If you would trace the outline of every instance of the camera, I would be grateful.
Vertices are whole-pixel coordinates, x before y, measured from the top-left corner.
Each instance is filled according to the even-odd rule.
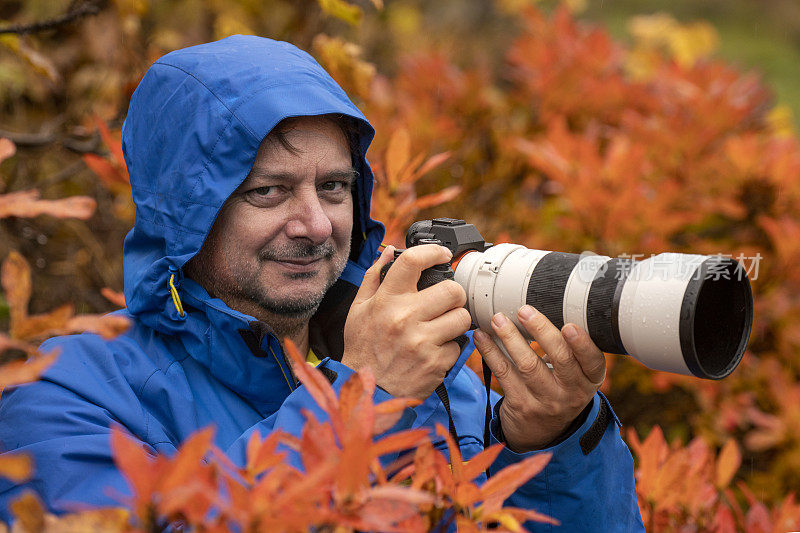
[[[530,337],[517,319],[517,310],[527,303],[543,314],[559,329],[569,321],[585,329],[596,345],[605,352],[632,356],[651,369],[711,379],[721,379],[730,374],[741,361],[748,342],[753,320],[753,298],[749,280],[739,261],[723,256],[665,253],[638,261],[628,257],[613,258],[586,252],[579,254],[529,249],[518,244],[487,244],[474,225],[456,219],[438,218],[413,223],[407,231],[406,246],[434,243],[447,247],[454,254],[451,262],[428,269],[422,273],[418,286],[420,290],[446,279],[453,279],[464,288],[473,325],[491,333],[491,318],[500,311],[510,318],[525,337]],[[382,268],[381,280],[390,266]]]

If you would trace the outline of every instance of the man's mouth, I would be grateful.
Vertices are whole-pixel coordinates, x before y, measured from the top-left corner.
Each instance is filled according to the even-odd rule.
[[[271,260],[283,273],[294,279],[296,276],[309,277],[315,276],[323,266],[323,261],[327,258],[324,256],[318,256],[316,257],[299,257],[276,259]]]

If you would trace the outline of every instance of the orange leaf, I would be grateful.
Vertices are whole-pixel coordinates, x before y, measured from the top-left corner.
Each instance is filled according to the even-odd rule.
[[[410,138],[408,130],[404,128],[399,128],[393,132],[388,142],[385,157],[385,164],[387,183],[393,189],[399,182],[400,174],[408,163],[410,155]]]
[[[40,339],[55,335],[61,334],[65,329],[69,320],[74,314],[74,306],[71,304],[66,304],[47,313],[25,317],[22,320],[16,321],[11,325],[11,334],[15,337],[22,340],[27,340]]]
[[[49,353],[37,355],[30,358],[26,361],[14,361],[7,363],[0,368],[0,391],[10,386],[14,386],[38,380],[42,373],[54,363],[58,355],[57,351],[53,351]]]
[[[66,326],[67,330],[72,333],[88,331],[99,335],[106,339],[111,339],[123,333],[129,329],[131,324],[130,320],[123,316],[113,314],[101,315],[90,315],[78,315],[70,319]]]
[[[215,431],[214,427],[207,427],[193,433],[182,443],[169,468],[169,472],[165,477],[160,487],[163,492],[168,492],[196,478],[198,470],[203,466],[202,460],[209,452]]]
[[[131,436],[118,426],[113,426],[111,430],[111,448],[115,463],[119,469],[128,481],[132,488],[134,500],[141,502],[149,502],[157,482],[157,472],[154,472],[154,461],[151,455],[146,451],[144,443]]]
[[[277,452],[277,445],[287,436],[281,431],[273,431],[267,438],[262,440],[257,432],[255,432],[248,443],[247,450],[247,468],[253,475],[257,475],[269,469],[282,462],[286,456],[285,452]]]
[[[451,152],[447,151],[442,153],[436,154],[427,159],[414,173],[414,177],[421,177],[434,169],[442,164],[450,158]]]
[[[428,439],[428,430],[423,428],[410,430],[393,433],[375,442],[370,449],[370,453],[375,457],[379,457],[391,453],[413,448]]]
[[[24,454],[13,454],[5,453],[0,456],[0,476],[7,478],[17,483],[21,483],[29,478],[32,472],[33,465],[29,456]]]
[[[28,305],[32,289],[31,273],[29,264],[22,255],[13,249],[0,266],[0,280],[5,294],[5,298],[8,303],[11,326],[12,330],[15,324],[24,319],[27,315]]]
[[[126,307],[125,297],[123,292],[119,292],[107,287],[101,288],[101,294],[109,301],[115,305],[122,308]]]
[[[416,399],[394,398],[376,405],[374,410],[375,418],[372,431],[373,435],[378,435],[383,433],[393,427],[402,416],[403,410],[407,407],[414,407],[422,402]]]
[[[36,346],[32,344],[15,339],[13,339],[2,333],[0,333],[0,353],[1,353],[7,350],[18,350],[27,353],[30,357],[36,353]]]
[[[320,371],[305,362],[305,358],[301,356],[294,343],[289,338],[285,338],[284,343],[286,351],[293,363],[292,368],[297,377],[306,388],[308,392],[317,403],[328,415],[332,423],[338,434],[342,434],[343,430],[338,409],[339,403],[335,393],[328,380],[324,377]]]
[[[462,467],[462,457],[458,445],[450,434],[449,430],[442,425],[438,423],[436,425],[436,433],[444,438],[448,447],[450,455],[450,461],[454,479],[458,482],[463,481]]]
[[[94,114],[93,119],[104,143],[109,149],[116,164],[121,166],[125,164],[124,157],[124,152],[123,152],[120,140],[111,135],[111,133],[106,123],[98,116]]]
[[[45,510],[38,497],[31,491],[26,491],[18,498],[13,501],[10,506],[13,515],[22,527],[21,529],[25,531],[35,532],[44,531],[45,523]]]
[[[123,531],[128,531],[130,514],[128,510],[121,508],[104,508],[91,510],[59,516],[46,515],[46,531],[69,533],[108,531],[108,532]]]
[[[539,473],[547,465],[552,455],[548,453],[543,453],[525,459],[519,462],[506,467],[487,480],[481,487],[481,491],[484,497],[484,505],[490,512],[501,507],[503,502],[518,488]]]
[[[497,444],[489,447],[473,457],[473,458],[464,465],[463,473],[464,479],[470,481],[474,479],[491,466],[503,448],[503,444]]]
[[[87,219],[91,217],[96,207],[96,200],[86,196],[75,196],[67,198],[52,200],[39,200],[40,193],[35,190],[26,190],[0,195],[0,218],[10,217],[10,216],[30,218],[44,214],[58,218],[70,218]]]
[[[723,447],[717,462],[717,467],[715,481],[717,488],[721,490],[727,487],[741,464],[741,453],[735,440],[729,439]]]
[[[423,196],[414,201],[414,208],[420,210],[438,206],[451,200],[458,196],[461,191],[461,186],[450,186],[438,192]]]
[[[95,154],[87,153],[82,158],[84,162],[98,177],[105,186],[113,191],[120,185],[129,185],[128,178],[121,173],[119,169],[106,159]]]
[[[16,147],[14,143],[10,140],[6,138],[0,138],[0,163],[9,158],[13,156],[16,152]]]

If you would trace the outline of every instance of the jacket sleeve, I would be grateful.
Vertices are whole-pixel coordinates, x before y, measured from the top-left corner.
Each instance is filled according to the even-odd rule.
[[[550,461],[541,473],[523,485],[506,501],[506,505],[535,510],[559,520],[562,526],[556,527],[549,524],[529,522],[524,525],[532,532],[559,531],[581,532],[586,531],[626,532],[644,531],[637,501],[634,478],[633,460],[629,450],[621,438],[619,422],[604,395],[597,393],[593,399],[589,413],[583,424],[570,436],[550,448],[526,453],[516,453],[505,446],[489,471],[490,475],[533,454],[552,453]],[[490,429],[490,444],[497,444],[500,430],[498,412],[499,402],[495,402]]]

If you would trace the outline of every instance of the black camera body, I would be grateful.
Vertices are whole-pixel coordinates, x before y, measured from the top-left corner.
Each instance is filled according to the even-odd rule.
[[[436,244],[448,248],[452,253],[455,260],[468,251],[476,251],[483,252],[493,245],[485,241],[474,225],[467,223],[463,220],[448,218],[438,218],[431,220],[415,221],[406,232],[406,247],[409,248],[413,246],[425,244]],[[444,280],[454,279],[452,261],[438,265],[423,271],[417,286],[418,290],[422,290]],[[393,261],[381,268],[380,278],[382,282]],[[404,250],[395,250],[395,259],[397,259]]]

